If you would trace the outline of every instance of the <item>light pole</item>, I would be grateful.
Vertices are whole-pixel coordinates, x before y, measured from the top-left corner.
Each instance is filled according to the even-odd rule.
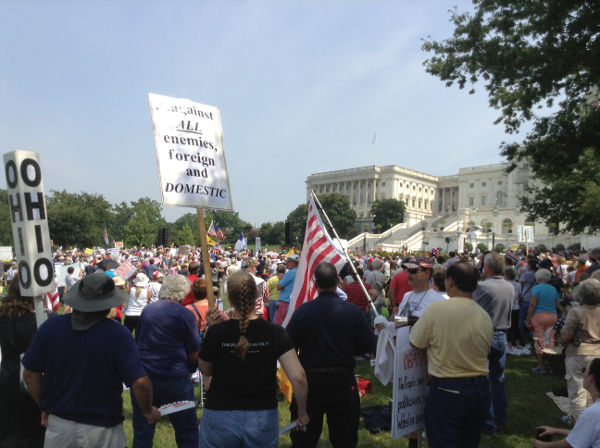
[[[492,229],[492,250],[494,250],[495,246],[495,231],[496,221],[499,214],[498,205],[498,200],[496,199],[495,205],[493,211],[494,221]]]

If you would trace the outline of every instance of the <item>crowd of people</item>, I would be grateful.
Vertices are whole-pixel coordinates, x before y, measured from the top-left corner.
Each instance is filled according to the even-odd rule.
[[[600,249],[588,253],[502,254],[407,254],[356,254],[339,272],[329,263],[318,264],[313,275],[318,296],[295,310],[285,329],[281,326],[287,315],[300,257],[296,252],[212,250],[205,264],[197,248],[180,248],[136,249],[106,252],[57,251],[55,264],[66,268],[67,275],[56,284],[63,308],[58,316],[48,308],[48,321],[36,327],[33,299],[19,295],[17,268],[11,262],[2,267],[7,296],[0,303],[1,393],[12,400],[0,404],[0,439],[47,447],[83,446],[126,446],[122,405],[123,384],[131,390],[134,447],[151,447],[161,404],[195,400],[191,375],[199,368],[207,394],[199,430],[195,407],[169,414],[178,447],[277,446],[279,435],[276,370],[281,364],[295,391],[290,407],[292,420],[297,426],[290,436],[294,447],[315,447],[321,434],[323,417],[327,416],[330,441],[336,447],[356,447],[360,410],[354,370],[357,358],[367,357],[378,373],[387,370],[376,349],[377,335],[388,334],[397,349],[424,348],[428,357],[429,394],[424,414],[429,447],[477,447],[482,433],[492,435],[505,429],[509,407],[505,384],[506,356],[535,353],[537,361],[531,375],[551,373],[546,358],[564,353],[565,372],[570,409],[563,421],[574,428],[563,442],[535,442],[537,446],[595,446],[600,443],[600,424],[597,418],[600,339]],[[217,305],[208,307],[208,289],[212,287]],[[543,435],[564,434],[558,429],[543,427]],[[417,446],[417,432],[409,435],[409,446]],[[132,268],[125,274],[117,268],[126,264]]]

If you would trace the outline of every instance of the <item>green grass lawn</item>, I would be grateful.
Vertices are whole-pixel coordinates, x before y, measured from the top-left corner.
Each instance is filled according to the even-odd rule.
[[[483,436],[480,447],[509,448],[531,447],[535,432],[535,427],[544,424],[560,427],[561,412],[544,393],[566,385],[561,372],[549,375],[537,375],[530,372],[535,363],[534,357],[513,357],[509,355],[507,360],[506,379],[509,406],[507,432],[491,437]],[[393,392],[390,385],[384,387],[373,375],[373,369],[367,361],[359,360],[357,364],[356,373],[372,381],[372,393],[361,401],[364,406],[388,404]],[[365,429],[361,418],[359,430],[359,447],[383,448],[388,447],[407,447],[407,438],[392,439],[389,433],[372,434]],[[173,428],[169,426],[168,418],[163,418],[157,426],[153,445],[161,448],[176,447]],[[128,445],[131,446],[132,438],[132,415],[129,391],[123,393],[124,404],[125,428],[128,439]],[[279,406],[281,427],[289,422],[289,405],[284,401],[280,401]],[[328,440],[326,422],[318,447],[331,446]],[[279,447],[291,447],[289,433],[280,437]],[[198,408],[198,417],[201,418],[202,410]]]

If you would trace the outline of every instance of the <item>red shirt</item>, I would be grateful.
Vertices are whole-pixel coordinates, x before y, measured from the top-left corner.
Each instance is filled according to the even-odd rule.
[[[395,289],[395,304],[398,305],[401,303],[403,298],[406,293],[412,291],[412,287],[410,285],[408,281],[408,271],[404,270],[394,276],[390,285],[390,289]]]
[[[190,291],[185,297],[182,302],[181,302],[183,306],[186,306],[191,304],[195,302],[195,298],[192,291],[190,289]],[[192,274],[187,277],[190,282],[190,286],[193,285],[194,281],[198,278],[198,276],[194,274]]]
[[[347,295],[347,301],[354,304],[359,307],[363,311],[369,311],[369,299],[366,298],[364,293],[358,281],[353,281],[355,282],[350,283],[345,287],[344,291]],[[367,291],[372,290],[372,288],[368,283],[363,283]]]

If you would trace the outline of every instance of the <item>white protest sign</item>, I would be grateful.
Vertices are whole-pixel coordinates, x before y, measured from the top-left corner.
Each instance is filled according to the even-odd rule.
[[[0,260],[3,261],[12,261],[13,257],[13,253],[12,246],[0,246]]]
[[[261,237],[255,237],[255,252],[258,253],[261,249]]]
[[[395,356],[394,367],[393,399],[392,410],[392,438],[398,438],[425,427],[424,412],[428,391],[428,387],[426,383],[427,371],[426,351],[415,349],[403,351],[397,351]]]
[[[16,258],[18,263],[20,289],[22,296],[37,296],[54,291],[54,269],[51,250],[41,169],[38,154],[33,152],[23,151],[15,151],[4,154],[4,162],[8,196]]]
[[[519,242],[528,243],[534,243],[534,227],[532,226],[518,226],[517,229],[518,240]]]
[[[126,281],[128,279],[137,271],[136,267],[131,263],[129,261],[125,260],[119,265],[117,269],[114,270],[115,275],[117,275]]]
[[[162,199],[164,205],[233,210],[225,157],[220,112],[217,107],[196,103],[186,99],[174,98],[150,93],[149,97],[154,128],[156,153],[159,171]]]
[[[56,275],[56,282],[58,287],[66,287],[66,277],[68,274],[68,268],[73,266],[74,270],[73,276],[77,279],[79,279],[81,275],[81,271],[83,267],[81,262],[65,265],[55,265]]]
[[[182,401],[175,402],[162,405],[158,410],[162,416],[188,409],[195,408],[195,401],[191,400],[184,400]]]
[[[117,247],[113,248],[111,248],[110,253],[111,258],[118,261],[120,257],[120,249]]]

